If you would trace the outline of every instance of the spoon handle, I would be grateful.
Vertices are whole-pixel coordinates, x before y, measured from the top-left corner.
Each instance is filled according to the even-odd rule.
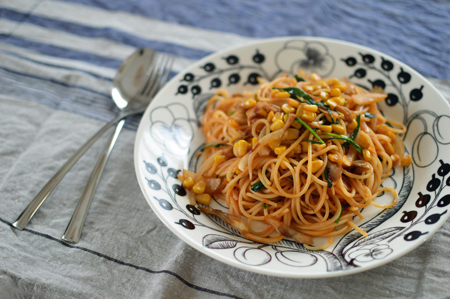
[[[120,114],[104,126],[81,147],[61,168],[47,183],[43,188],[30,203],[21,214],[13,224],[13,226],[19,229],[23,229],[31,219],[49,195],[73,166],[86,151],[112,126],[122,119],[128,115]]]
[[[62,238],[64,240],[71,243],[78,243],[87,214],[99,182],[105,166],[125,122],[123,118],[117,125],[114,133],[109,140],[104,149],[87,183],[83,193],[75,209],[75,210]]]

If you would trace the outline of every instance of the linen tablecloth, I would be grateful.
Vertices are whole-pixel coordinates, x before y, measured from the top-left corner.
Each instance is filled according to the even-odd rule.
[[[133,147],[139,116],[128,120],[108,163],[88,215],[80,242],[76,246],[63,243],[61,238],[94,165],[108,137],[104,137],[87,152],[51,195],[23,231],[14,229],[11,224],[47,181],[86,140],[118,112],[109,96],[115,71],[123,60],[137,48],[149,47],[176,57],[174,73],[178,72],[209,53],[255,39],[279,36],[317,36],[341,39],[374,48],[405,62],[425,76],[450,100],[450,3],[446,1],[371,1],[357,0],[333,1],[201,1],[83,0],[61,1],[37,0],[0,0],[0,298],[413,298],[450,298],[450,226],[449,221],[424,244],[410,253],[386,265],[355,275],[325,279],[285,279],[251,273],[226,265],[195,250],[175,236],[156,216],[146,202],[137,183],[133,163]]]

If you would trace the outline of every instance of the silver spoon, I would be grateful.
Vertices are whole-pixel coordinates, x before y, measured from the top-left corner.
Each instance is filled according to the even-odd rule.
[[[56,186],[79,159],[107,130],[127,116],[144,112],[151,98],[147,97],[148,87],[149,79],[145,72],[148,70],[154,61],[154,57],[156,54],[152,49],[139,49],[123,62],[119,69],[115,77],[111,94],[115,103],[120,103],[117,107],[123,107],[119,114],[102,128],[83,145],[61,168],[47,183],[25,209],[13,224],[13,226],[19,229],[23,229]],[[141,94],[135,96],[140,90]]]
[[[101,176],[109,156],[126,119],[122,119],[118,124],[114,133],[111,137],[95,167],[74,212],[62,238],[64,240],[71,243],[78,243],[86,217]],[[159,56],[153,60],[156,62],[152,65],[147,73],[149,79],[140,93],[131,98],[130,102],[135,97],[143,96],[147,99],[151,99],[165,82],[167,79],[171,69],[172,60],[165,56]],[[133,75],[135,73],[123,73],[122,77],[117,78],[117,86],[120,86],[120,83],[127,83],[134,84]],[[122,85],[122,91],[129,89]],[[122,78],[129,78],[133,80],[125,81]],[[139,69],[135,75],[141,76]],[[121,110],[120,103],[115,102]],[[132,91],[132,86],[129,90]]]

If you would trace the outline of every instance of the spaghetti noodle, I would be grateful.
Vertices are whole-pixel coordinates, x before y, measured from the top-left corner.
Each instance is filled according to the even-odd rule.
[[[334,236],[344,234],[354,229],[367,237],[366,232],[352,222],[354,216],[362,217],[360,210],[370,205],[380,208],[390,208],[396,204],[398,197],[396,190],[390,187],[380,187],[392,168],[398,165],[407,166],[412,163],[411,156],[405,154],[403,142],[399,135],[407,132],[404,125],[384,118],[376,104],[387,97],[380,88],[376,88],[370,92],[345,80],[323,79],[316,74],[307,74],[300,70],[295,77],[284,75],[270,82],[261,80],[257,91],[231,95],[220,89],[208,102],[201,122],[206,141],[202,151],[203,161],[195,174],[185,169],[179,176],[190,195],[191,203],[201,203],[203,212],[216,215],[241,232],[246,238],[263,243],[274,243],[286,238],[291,238],[311,249],[322,249],[331,245]],[[225,201],[229,209],[227,213],[207,207],[212,197]],[[390,192],[393,196],[392,203],[384,205],[378,204],[374,201],[381,192]],[[328,243],[322,246],[313,246],[313,237],[329,237]],[[257,230],[253,222],[265,223],[265,228]]]

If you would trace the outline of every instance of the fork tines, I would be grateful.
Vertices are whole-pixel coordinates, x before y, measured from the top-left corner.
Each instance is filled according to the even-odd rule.
[[[149,68],[147,72],[148,79],[140,95],[148,97],[153,97],[165,83],[167,80],[172,68],[174,59],[173,57],[162,53],[156,53],[157,56],[154,61]]]

